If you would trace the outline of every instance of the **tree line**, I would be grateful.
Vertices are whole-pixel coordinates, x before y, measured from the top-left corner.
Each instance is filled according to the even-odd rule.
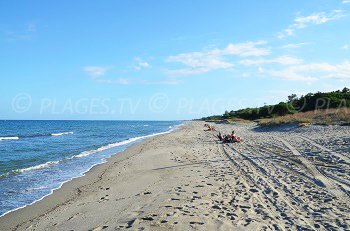
[[[281,102],[277,104],[273,105],[266,105],[261,107],[240,109],[236,111],[227,111],[222,115],[211,116],[202,118],[204,120],[218,120],[231,119],[238,118],[248,120],[254,120],[264,118],[269,118],[279,116],[283,116],[289,114],[293,114],[299,112],[303,112],[324,109],[337,108],[350,107],[350,89],[345,87],[344,89],[330,92],[325,92],[309,93],[300,97],[295,94],[288,96],[287,102]]]

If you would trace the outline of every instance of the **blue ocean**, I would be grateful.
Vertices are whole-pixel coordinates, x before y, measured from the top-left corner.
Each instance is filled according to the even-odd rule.
[[[108,157],[123,150],[128,146],[149,137],[168,132],[175,128],[181,123],[178,121],[97,121],[10,121],[0,120],[0,216],[10,211],[27,205],[51,193],[53,189],[59,188],[65,182],[77,177],[81,176],[95,165],[105,162]]]

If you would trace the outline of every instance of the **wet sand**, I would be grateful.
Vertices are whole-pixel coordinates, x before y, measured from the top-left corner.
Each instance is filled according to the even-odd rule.
[[[350,127],[331,126],[327,127],[317,126],[301,127],[287,126],[276,129],[262,129],[249,124],[231,125],[213,125],[222,132],[227,133],[234,129],[243,139],[244,143],[222,144],[215,139],[216,132],[203,132],[203,122],[193,122],[182,127],[174,132],[145,140],[110,158],[107,163],[95,167],[83,177],[75,179],[65,184],[51,195],[34,204],[8,214],[0,218],[0,230],[185,230],[350,230]]]

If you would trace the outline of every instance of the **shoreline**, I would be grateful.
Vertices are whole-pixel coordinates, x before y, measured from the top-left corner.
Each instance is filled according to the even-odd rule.
[[[45,198],[50,196],[62,188],[65,184],[77,179],[84,177],[97,166],[106,164],[109,160],[115,156],[120,154],[127,150],[129,148],[135,145],[148,139],[170,133],[175,131],[185,124],[183,123],[173,127],[166,131],[162,132],[155,133],[143,136],[137,137],[133,137],[126,140],[119,141],[111,144],[120,143],[124,143],[119,146],[121,146],[126,145],[123,149],[112,154],[108,157],[104,159],[101,159],[101,161],[102,162],[93,164],[90,168],[74,177],[70,178],[70,179],[60,183],[58,187],[51,189],[50,193],[49,193],[34,201],[30,203],[20,207],[11,210],[6,212],[5,213],[0,215],[0,219],[5,216],[9,214],[33,205],[45,199]]]
[[[260,130],[250,124],[238,124],[234,125],[220,124],[213,125],[223,134],[227,134],[234,130],[244,141],[243,143],[223,144],[214,137],[217,132],[203,131],[204,122],[196,121],[184,125],[172,132],[144,140],[107,159],[106,163],[95,166],[83,176],[65,183],[62,187],[40,201],[6,215],[0,218],[0,230],[170,230],[287,230],[348,229],[350,225],[350,207],[348,203],[350,188],[346,184],[350,179],[345,172],[350,171],[347,156],[349,152],[347,138],[350,131],[342,127],[325,127],[315,126],[275,130]],[[313,149],[315,158],[308,158]],[[334,137],[335,139],[321,139],[324,137]]]

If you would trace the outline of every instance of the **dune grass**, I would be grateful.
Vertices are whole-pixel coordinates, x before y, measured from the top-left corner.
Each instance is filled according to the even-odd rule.
[[[338,109],[326,109],[297,113],[278,117],[261,119],[257,120],[260,126],[272,126],[291,123],[297,123],[301,125],[315,124],[324,125],[346,125],[350,126],[350,108],[342,108]]]

